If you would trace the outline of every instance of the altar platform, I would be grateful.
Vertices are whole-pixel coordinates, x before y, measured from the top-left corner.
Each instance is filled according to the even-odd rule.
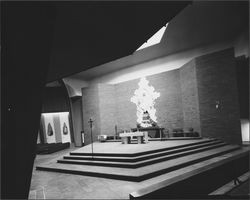
[[[122,142],[97,142],[93,143],[93,149],[94,155],[99,155],[99,154],[103,155],[108,154],[108,155],[121,156],[127,155],[128,156],[133,156],[133,154],[136,154],[150,151],[150,152],[158,149],[160,150],[162,149],[174,147],[178,147],[183,145],[194,144],[198,142],[206,141],[209,139],[201,139],[201,138],[197,140],[183,140],[163,141],[158,140],[153,141],[149,141],[148,143],[141,144],[137,144],[136,140],[133,141],[129,144],[122,144]],[[92,148],[90,144],[72,152],[71,153],[72,155],[75,154],[90,155],[92,150],[91,151]]]
[[[207,182],[204,186],[208,186],[209,190],[199,190],[204,193],[209,193],[218,186],[226,181],[230,178],[236,177],[248,170],[248,166],[244,166],[245,158],[249,156],[249,149],[243,149],[238,145],[231,145],[217,139],[203,138],[205,139],[187,140],[151,141],[145,144],[122,144],[119,142],[111,142],[103,143],[97,142],[93,144],[94,154],[91,153],[91,144],[73,151],[63,156],[60,156],[45,163],[40,164],[36,166],[36,170],[55,172],[100,178],[104,180],[109,179],[116,179],[123,193],[123,198],[142,198],[155,197],[149,195],[156,194],[163,189],[183,181],[191,179],[218,168],[223,177],[220,177],[220,181],[216,180],[215,185],[209,186],[214,181]],[[209,174],[206,179],[215,178],[213,175]],[[234,167],[237,164],[239,170],[235,171]],[[201,187],[202,185],[196,183],[197,187]],[[191,192],[195,190],[186,190],[185,192]],[[219,176],[215,172],[214,175]],[[171,193],[177,192],[177,190]]]

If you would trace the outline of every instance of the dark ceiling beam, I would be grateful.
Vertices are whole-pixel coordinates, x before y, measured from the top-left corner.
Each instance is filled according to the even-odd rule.
[[[117,59],[131,54],[141,45],[146,41],[157,31],[186,6],[190,3],[189,1],[163,2],[165,1],[154,2],[150,1],[142,2],[135,2],[130,1],[126,2],[61,2],[57,3],[56,24],[53,45],[53,50],[51,56],[50,70],[48,76],[47,83],[85,70]]]

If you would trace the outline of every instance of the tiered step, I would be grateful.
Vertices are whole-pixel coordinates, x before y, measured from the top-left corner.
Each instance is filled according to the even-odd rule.
[[[249,153],[249,149],[245,148],[241,148],[234,151],[219,156],[196,163],[162,175],[148,179],[142,182],[141,187],[135,189],[130,195],[130,199],[158,199],[163,197],[167,199],[176,198],[191,198],[189,199],[196,198],[195,199],[201,195],[204,197],[217,189],[226,183],[238,177],[241,181],[243,177],[239,177],[239,176],[249,171]]]
[[[203,140],[179,145],[167,147],[155,149],[153,150],[147,150],[135,153],[103,153],[105,152],[99,153],[94,153],[78,152],[70,152],[70,155],[77,156],[89,156],[89,158],[92,158],[92,154],[95,158],[99,156],[103,157],[105,156],[112,157],[134,157],[144,155],[146,155],[150,153],[156,153],[161,152],[167,150],[179,149],[179,148],[191,146],[198,144],[202,144],[211,142],[220,141],[217,139],[203,139]],[[141,147],[143,147],[142,145]]]
[[[197,163],[234,151],[240,148],[238,145],[228,145],[221,141],[212,139],[209,139],[187,144],[148,151],[127,154],[127,153],[120,154],[112,153],[95,153],[93,160],[90,153],[71,152],[69,156],[64,156],[63,159],[53,161],[49,163],[35,167],[39,170],[42,170],[67,173],[74,174],[92,176],[109,178],[132,181],[142,181],[148,179]]]
[[[130,157],[107,157],[97,156],[93,158],[88,156],[64,156],[64,160],[58,160],[57,163],[72,164],[88,165],[103,166],[113,167],[130,168],[137,168],[153,164],[159,162],[165,161],[192,154],[204,151],[215,148],[221,147],[226,145],[226,143],[219,141],[211,141],[201,144],[197,144],[185,147],[175,149],[167,150],[163,150],[160,152],[153,153],[149,153],[145,155]]]

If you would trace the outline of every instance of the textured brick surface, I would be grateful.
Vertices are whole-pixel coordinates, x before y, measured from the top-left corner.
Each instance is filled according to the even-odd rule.
[[[157,122],[159,126],[164,127],[171,130],[174,128],[181,128],[183,125],[182,104],[181,99],[181,92],[179,78],[179,70],[175,70],[146,77],[149,82],[149,85],[154,87],[156,92],[160,92],[160,96],[155,103]],[[134,80],[125,82],[115,85],[116,91],[117,117],[118,130],[123,129],[128,129],[136,127],[136,118],[137,120],[136,111],[136,106],[134,103],[130,102],[130,98],[134,95],[134,91],[138,88],[139,79]]]
[[[191,127],[196,131],[200,132],[202,137],[215,137],[220,138],[231,143],[241,143],[240,122],[235,65],[234,50],[230,49],[199,57],[184,65],[182,68],[146,77],[150,85],[154,87],[157,92],[161,93],[155,104],[157,121],[158,125],[171,131],[175,128],[182,128],[186,130]],[[136,127],[136,105],[130,101],[130,100],[138,86],[139,79],[137,79],[113,85],[103,84],[93,85],[82,90],[83,94],[83,114],[85,138],[85,144],[90,143],[90,131],[88,122],[89,118],[94,118],[94,123],[93,132],[95,141],[98,134],[115,135],[115,125],[117,125],[118,131],[130,129]],[[216,103],[220,103],[218,109],[216,109]]]
[[[136,105],[130,101],[131,97],[134,95],[134,91],[138,88],[139,79],[129,81],[117,84],[116,85],[100,84],[83,89],[83,109],[84,127],[84,131],[87,135],[85,138],[85,144],[89,143],[89,125],[87,122],[91,116],[95,120],[94,124],[95,128],[93,131],[95,141],[98,134],[115,135],[115,125],[117,125],[118,132],[125,130],[129,130],[136,127],[136,122],[137,118],[136,113]],[[149,85],[154,87],[157,92],[160,92],[160,97],[157,99],[155,104],[157,121],[158,125],[167,129],[171,130],[174,128],[183,128],[182,98],[181,93],[180,77],[179,70],[174,70],[172,71],[146,77],[149,81]]]
[[[241,143],[240,123],[239,106],[238,101],[237,86],[235,68],[235,61],[233,49],[226,50],[203,56],[196,58],[196,67],[197,79],[199,102],[200,115],[202,136],[216,137],[222,139],[231,143]],[[219,103],[219,107],[216,110],[216,102]]]
[[[117,126],[118,132],[124,130],[128,130],[136,127],[136,118],[137,120],[136,113],[136,105],[130,101],[130,99],[134,94],[134,92],[138,87],[139,78],[135,80],[129,81],[118,84],[115,85],[115,90],[116,106],[116,110]]]
[[[82,90],[82,103],[83,115],[84,131],[85,135],[84,139],[85,141],[85,145],[89,144],[91,143],[90,130],[90,126],[88,122],[90,118],[94,120],[93,125],[93,140],[96,141],[97,139],[97,135],[99,135],[100,131],[100,125],[99,98],[99,92],[98,85],[93,85],[85,89],[84,87]]]
[[[99,104],[100,124],[100,134],[109,135],[114,135],[115,133],[115,125],[117,124],[116,115],[116,105],[115,94],[114,85],[102,84],[98,84],[99,98]]]
[[[182,128],[183,126],[182,102],[181,95],[180,76],[179,71],[180,70],[174,70],[166,72],[157,75],[149,76],[148,79],[150,84],[154,87],[157,92],[161,92],[160,93],[161,96],[156,100],[155,109],[156,107],[156,114],[158,122],[158,125],[167,129],[171,130],[175,128]]]
[[[198,90],[197,86],[196,73],[195,60],[192,60],[183,66],[180,70],[181,93],[182,97],[183,117],[184,121],[184,127],[183,125],[184,130],[187,130],[192,127],[194,130],[200,133],[200,123],[198,95]]]

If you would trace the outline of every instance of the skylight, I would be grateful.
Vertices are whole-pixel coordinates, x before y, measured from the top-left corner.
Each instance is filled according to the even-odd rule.
[[[160,43],[160,42],[165,31],[168,25],[168,23],[164,26],[158,31],[146,42],[135,51],[137,51],[148,47],[156,44]]]

